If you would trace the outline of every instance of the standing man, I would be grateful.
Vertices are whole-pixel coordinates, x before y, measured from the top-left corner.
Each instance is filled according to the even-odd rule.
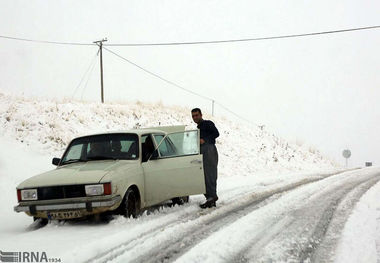
[[[196,108],[191,111],[193,120],[197,124],[197,128],[200,129],[200,151],[203,156],[203,163],[205,180],[206,190],[206,202],[200,205],[201,208],[210,208],[216,206],[216,202],[218,198],[216,191],[217,182],[217,174],[218,154],[217,149],[215,145],[215,140],[219,135],[219,133],[213,122],[209,120],[202,120],[202,111],[198,108]]]

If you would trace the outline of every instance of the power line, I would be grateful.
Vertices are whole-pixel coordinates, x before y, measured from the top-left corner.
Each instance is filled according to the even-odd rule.
[[[222,104],[216,101],[215,102],[215,103],[228,112],[238,118],[244,121],[257,126],[261,126],[260,125],[249,120],[241,116],[228,108]]]
[[[40,40],[30,39],[15,37],[6,36],[0,35],[0,38],[12,40],[24,41],[29,42],[41,43],[48,44],[66,45],[86,46],[92,46],[97,45],[92,43],[87,43],[69,42],[62,42],[54,41]]]
[[[87,85],[89,81],[93,71],[95,67],[96,63],[94,63],[93,63],[89,73],[87,76],[87,80],[82,91],[81,96],[81,100],[83,100],[83,95],[87,87]],[[95,60],[93,61],[95,62]]]
[[[109,52],[123,60],[136,67],[153,76],[160,79],[165,82],[178,88],[190,93],[199,97],[201,97],[204,99],[212,101],[213,99],[200,94],[192,91],[181,86],[153,72],[146,69],[127,59],[109,49],[103,46],[104,49]]]
[[[355,28],[343,29],[328,31],[313,32],[309,33],[295,34],[263,37],[238,39],[218,40],[203,41],[181,42],[153,43],[122,43],[108,44],[104,44],[104,46],[161,46],[184,45],[214,44],[241,42],[257,41],[290,38],[303,37],[319,35],[340,33],[356,31],[376,29],[380,28],[380,25],[375,26],[361,27]],[[30,39],[0,35],[0,38],[12,40],[40,43],[49,44],[66,45],[89,46],[93,46],[97,44],[92,43],[66,42],[54,41],[42,40]]]
[[[370,27],[365,27],[345,29],[326,31],[308,33],[296,34],[287,35],[273,36],[264,37],[250,38],[239,39],[219,40],[204,41],[184,42],[178,42],[156,43],[133,43],[107,44],[107,46],[165,46],[184,45],[188,45],[211,44],[218,44],[225,43],[242,42],[257,41],[268,40],[279,39],[290,38],[303,37],[319,35],[340,33],[356,31],[365,30],[376,29],[380,28],[380,26],[368,26]]]
[[[209,100],[214,103],[214,102],[227,111],[232,114],[236,117],[253,125],[260,126],[234,112],[227,107],[211,98],[192,91],[181,86],[165,78],[161,77],[161,76],[146,69],[127,59],[120,55],[105,47],[103,47],[105,50],[109,52],[123,60],[132,65],[138,68],[151,75],[164,81],[169,84],[174,86],[187,92],[207,100]]]
[[[91,60],[91,62],[88,67],[86,71],[84,73],[81,79],[80,80],[80,81],[75,89],[73,94],[72,97],[72,99],[75,95],[78,89],[87,75],[90,70],[91,67],[92,69],[92,66],[95,62],[95,60],[99,53],[99,51],[97,51]]]
[[[153,43],[140,43],[118,44],[106,44],[102,45],[105,50],[120,58],[125,61],[134,66],[155,77],[160,79],[165,82],[187,92],[207,100],[210,100],[213,104],[216,103],[227,111],[240,119],[256,125],[250,121],[232,111],[227,107],[211,98],[192,91],[181,86],[159,75],[140,66],[135,63],[108,49],[103,46],[162,46],[185,45],[212,44],[255,41],[267,40],[280,39],[290,38],[303,37],[327,34],[331,34],[349,32],[363,30],[378,29],[380,26],[370,26],[368,27],[364,27],[326,31],[307,33],[275,36],[252,38],[239,39],[219,40],[206,41],[184,42]],[[41,40],[29,39],[23,38],[6,36],[0,35],[0,38],[12,40],[41,43],[48,44],[67,45],[86,46],[93,46],[97,44],[95,43],[64,42]],[[75,90],[73,95],[75,94],[79,86],[83,80],[83,77]],[[92,72],[94,65],[94,63],[90,71]],[[86,88],[88,80],[87,81],[85,87]],[[85,74],[86,76],[88,69]],[[82,95],[83,96],[84,89]]]

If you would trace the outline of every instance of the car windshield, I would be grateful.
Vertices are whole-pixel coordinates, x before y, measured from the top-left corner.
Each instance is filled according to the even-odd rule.
[[[73,140],[63,156],[61,164],[65,164],[77,162],[85,162],[95,160],[109,160],[107,159],[115,160],[119,159],[130,160],[138,159],[139,155],[138,146],[138,136],[135,134],[102,134],[104,135],[99,135],[83,137]]]

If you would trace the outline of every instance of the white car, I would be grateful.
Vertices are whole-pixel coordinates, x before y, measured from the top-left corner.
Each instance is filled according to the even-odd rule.
[[[58,168],[29,178],[17,186],[17,193],[19,204],[13,209],[17,212],[24,212],[35,219],[68,219],[84,217],[109,211],[122,214],[128,217],[135,216],[145,208],[170,200],[179,203],[187,202],[190,195],[205,194],[205,186],[202,159],[200,152],[199,135],[199,130],[184,131],[184,126],[168,126],[145,129],[137,129],[119,132],[111,132],[79,137],[72,140],[61,158],[54,158],[52,162]]]

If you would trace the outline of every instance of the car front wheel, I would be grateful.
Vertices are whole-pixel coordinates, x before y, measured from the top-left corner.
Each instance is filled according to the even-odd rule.
[[[138,214],[138,201],[135,193],[132,189],[128,189],[125,195],[123,203],[123,214],[126,218],[130,218],[131,217],[136,218]]]

